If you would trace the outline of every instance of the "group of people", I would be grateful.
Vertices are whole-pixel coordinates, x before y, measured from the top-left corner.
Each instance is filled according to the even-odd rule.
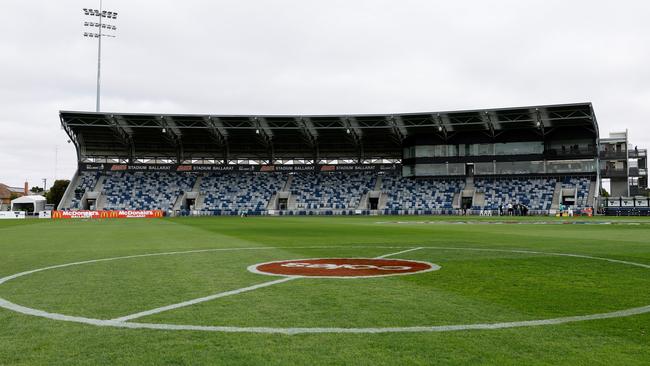
[[[576,154],[580,152],[579,145],[577,144],[573,145],[570,145],[569,148],[569,153],[572,154]],[[566,154],[567,150],[566,146],[564,145],[562,145],[562,154]]]
[[[499,204],[498,208],[499,216],[527,216],[529,209],[526,205],[518,203],[509,203],[505,204]]]

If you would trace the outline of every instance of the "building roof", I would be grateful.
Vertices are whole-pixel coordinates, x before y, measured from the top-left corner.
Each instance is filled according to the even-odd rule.
[[[15,193],[20,195],[24,195],[24,188],[20,187],[11,187],[4,184],[0,183],[0,198],[4,199],[8,199],[11,197],[11,193]]]
[[[512,139],[519,134],[534,134],[542,139],[546,134],[563,129],[580,129],[593,136],[598,136],[598,126],[591,103],[570,104],[456,111],[380,114],[326,115],[221,115],[124,113],[60,111],[60,119],[63,127],[76,147],[80,162],[96,159],[111,159],[116,162],[127,161],[166,159],[179,163],[202,159],[224,160],[249,159],[269,160],[286,159],[400,159],[405,141],[418,137],[426,136],[439,142],[453,144],[463,140],[480,138],[495,141]]]
[[[26,195],[28,196],[23,196],[15,199],[11,201],[12,204],[17,203],[30,203],[41,202],[46,201],[46,198],[42,196],[38,195]]]

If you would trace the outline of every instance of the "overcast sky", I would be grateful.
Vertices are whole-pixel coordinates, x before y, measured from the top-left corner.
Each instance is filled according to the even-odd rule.
[[[516,106],[593,101],[602,135],[629,128],[632,144],[650,147],[650,1],[494,0],[490,1],[380,0],[314,0],[234,1],[166,0],[148,1],[104,0],[105,9],[119,11],[117,38],[104,41],[102,111],[119,112],[202,113],[227,114],[309,114],[388,113]],[[71,178],[76,168],[76,153],[59,125],[58,110],[95,110],[96,42],[83,38],[83,7],[98,7],[99,0],[1,0],[0,23],[0,182],[21,186],[26,178],[32,185],[42,186],[42,178]]]

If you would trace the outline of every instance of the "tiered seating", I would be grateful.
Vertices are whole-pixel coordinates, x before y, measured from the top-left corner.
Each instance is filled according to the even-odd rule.
[[[336,171],[323,173],[303,172],[293,174],[276,172],[251,173],[237,172],[204,173],[197,193],[187,198],[196,199],[197,214],[215,215],[247,213],[252,214],[264,214],[274,194],[281,191],[291,176],[289,207],[280,214],[310,215],[357,214],[363,197],[376,186],[378,177],[377,172],[346,172]],[[116,209],[141,210],[160,209],[169,211],[183,194],[192,190],[199,173],[180,172],[80,172],[77,185],[70,200],[69,209],[82,209],[81,199],[85,193],[95,189],[100,178],[105,174],[102,193],[99,204],[104,203],[103,209],[110,210]],[[561,182],[564,189],[576,190],[576,207],[580,209],[588,206],[591,179],[587,177],[543,178],[504,177],[496,178],[474,177],[475,192],[484,194],[484,206],[472,208],[482,213],[490,210],[497,211],[500,205],[519,204],[526,205],[532,214],[540,214],[550,210],[557,182]],[[382,175],[379,204],[384,214],[458,214],[459,210],[454,209],[454,199],[465,187],[465,177],[438,179],[428,178],[424,179],[404,178],[397,171]],[[180,214],[191,214],[187,209]]]
[[[296,209],[356,209],[359,205],[362,196],[374,188],[376,181],[376,174],[364,172],[333,172],[329,173],[298,173],[293,176],[291,186],[291,193],[296,198]]]
[[[171,210],[176,201],[183,193],[192,189],[196,179],[196,175],[188,173],[154,172],[109,172],[104,183],[103,193],[106,197],[106,204],[104,208],[109,210],[116,209],[147,210],[156,209]]]
[[[485,204],[484,209],[494,210],[498,210],[500,205],[517,204],[522,204],[526,206],[531,210],[548,210],[551,208],[552,200],[556,182],[555,178],[537,178],[533,179],[519,178],[498,178],[494,179],[480,178],[476,178],[474,184],[477,192],[481,192],[485,193]]]
[[[396,175],[387,175],[382,178],[382,191],[388,195],[386,210],[391,213],[399,213],[404,210],[417,210],[411,213],[437,213],[443,210],[451,210],[452,208],[454,195],[462,190],[465,184],[462,179],[450,179],[444,180],[404,178]]]
[[[588,206],[589,196],[588,198],[591,182],[590,178],[584,177],[577,178],[565,177],[562,183],[562,188],[567,188],[576,189],[577,195],[576,206],[579,208],[583,208]]]
[[[268,173],[246,174],[228,172],[224,173],[216,173],[210,174],[202,178],[200,187],[201,193],[205,195],[203,210],[217,214],[221,214],[225,211],[236,213],[243,211],[253,214],[258,213],[266,209],[267,204],[274,194],[281,190],[286,181],[287,176],[281,173]]]
[[[81,200],[86,192],[91,191],[95,188],[101,174],[100,172],[82,171],[79,175],[79,183],[73,192],[73,195],[68,208],[73,209],[81,209]]]

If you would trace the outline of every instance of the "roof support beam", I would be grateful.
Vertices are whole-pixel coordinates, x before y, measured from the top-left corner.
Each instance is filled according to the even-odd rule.
[[[224,126],[219,117],[208,116],[204,116],[203,119],[213,140],[220,146],[223,148],[224,163],[227,164],[229,159],[229,148],[228,133]]]
[[[134,159],[135,155],[135,145],[132,136],[132,129],[124,126],[128,125],[122,116],[108,115],[108,121],[110,122],[111,128],[118,137],[121,142],[127,149],[127,158],[130,163],[132,163]]]
[[[162,128],[163,135],[168,142],[174,147],[176,154],[176,159],[179,164],[183,163],[184,155],[183,147],[181,135],[182,136],[180,129],[178,129],[171,116],[160,116],[155,119]]]
[[[362,137],[362,131],[359,127],[358,123],[354,117],[343,117],[340,119],[342,124],[346,129],[346,133],[350,136],[352,141],[354,144],[357,151],[358,162],[362,162],[364,158],[364,153]]]
[[[313,151],[313,158],[316,163],[319,159],[318,131],[315,128],[312,122],[309,118],[303,117],[297,117],[295,120],[297,125],[299,126],[304,139]]]
[[[546,110],[541,110],[538,108],[533,109],[535,110],[531,110],[531,114],[533,118],[535,121],[536,126],[539,130],[540,135],[544,138],[546,133],[545,125],[544,121],[549,119],[548,118],[548,114],[547,114]]]
[[[441,114],[435,114],[437,115],[432,115],[432,119],[435,123],[437,126],[437,132],[443,136],[445,143],[448,139],[448,133],[446,125],[447,124],[449,123],[449,119],[446,115],[442,116]]]
[[[68,142],[74,143],[76,149],[77,156],[77,160],[80,161],[85,158],[85,145],[80,142],[81,135],[76,135],[71,127],[65,122],[64,118],[60,114],[60,118],[62,129],[65,131],[69,138]]]
[[[225,144],[225,140],[226,138],[222,132],[220,132],[213,120],[211,116],[204,116],[203,120],[212,139],[221,146]]]
[[[408,136],[408,132],[401,117],[399,116],[387,116],[387,120],[390,125],[393,136],[400,145],[401,145],[407,136]]]
[[[481,117],[485,124],[486,124],[486,128],[488,129],[490,137],[495,138],[495,130],[494,121],[499,119],[498,118],[493,112],[486,111],[481,113]]]
[[[262,117],[251,117],[250,120],[254,127],[255,125],[255,132],[258,137],[258,140],[265,146],[267,150],[269,163],[272,164],[275,158],[274,154],[273,133],[269,127],[267,121]]]

